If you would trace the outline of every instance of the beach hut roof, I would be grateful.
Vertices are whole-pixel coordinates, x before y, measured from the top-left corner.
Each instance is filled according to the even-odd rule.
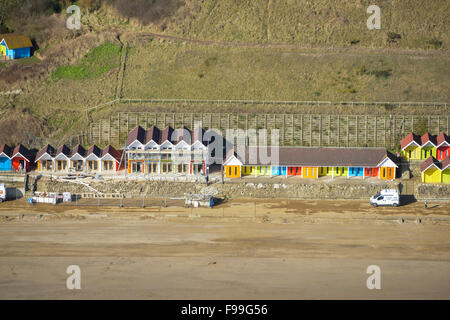
[[[72,156],[70,157],[72,157],[77,154],[78,154],[82,157],[85,157],[86,155],[86,150],[79,144],[75,146],[70,155]]]
[[[153,141],[156,143],[160,142],[159,141],[160,133],[159,127],[158,129],[155,125],[153,125],[146,131],[146,135],[145,144],[150,143],[148,142]]]
[[[450,156],[446,156],[448,157],[444,158],[444,160],[442,160],[441,165],[441,170],[443,170],[447,169],[450,165]]]
[[[176,143],[183,141],[190,145],[193,143],[192,139],[192,135],[190,130],[186,127],[184,125],[175,131],[172,137],[172,140]]]
[[[107,145],[103,150],[101,156],[102,158],[107,155],[109,154],[110,155],[114,158],[119,161],[122,156],[122,153],[110,145]]]
[[[0,43],[3,39],[4,40],[9,50],[10,49],[15,49],[28,47],[32,47],[32,43],[30,39],[27,36],[14,34],[1,34],[0,37]]]
[[[127,141],[127,145],[131,145],[136,140],[143,144],[145,143],[146,130],[141,127],[142,126],[137,126],[129,133]]]
[[[69,157],[71,152],[70,149],[64,144],[60,146],[57,150],[55,156],[60,155],[58,154],[63,154],[68,157],[68,155]]]
[[[436,147],[437,143],[436,141],[436,137],[427,132],[421,136],[421,146],[423,146],[429,142],[434,146]]]
[[[388,153],[385,148],[342,148],[320,147],[278,147],[278,160],[275,152],[273,155],[275,159],[272,159],[272,149],[269,145],[266,150],[261,150],[261,147],[254,147],[250,146],[245,149],[245,154],[236,156],[246,165],[270,165],[293,166],[306,166],[329,167],[377,167],[384,159],[389,158],[395,165],[395,160]],[[270,159],[271,163],[260,159],[261,154],[266,155]]]
[[[12,151],[13,151],[11,147],[6,144],[4,144],[0,146],[0,154],[5,154],[9,159],[12,155]]]
[[[28,161],[32,160],[31,159],[29,150],[21,144],[18,144],[14,149],[12,153],[12,158],[17,157],[15,156],[20,155]]]
[[[437,147],[439,147],[445,144],[449,146],[450,146],[450,138],[443,132],[442,132],[437,136],[436,140],[437,144]]]
[[[170,143],[174,142],[172,140],[173,128],[169,126],[168,126],[162,131],[161,136],[160,145],[167,141],[172,142]]]
[[[421,141],[420,137],[411,132],[401,140],[400,145],[401,143],[401,148],[402,150],[406,148],[408,146],[413,143],[417,145],[417,146],[421,146]]]
[[[99,159],[101,157],[102,151],[100,148],[95,145],[92,145],[88,150],[86,154],[86,157],[92,154],[96,155]]]
[[[192,134],[192,143],[194,143],[197,141],[201,142],[202,144],[206,145],[206,141],[204,140],[204,136],[205,132],[203,128],[200,126],[196,126],[193,131]]]
[[[38,161],[43,155],[47,153],[49,155],[53,157],[55,154],[56,150],[49,144],[48,144],[38,152],[36,156],[36,161]]]
[[[421,173],[425,171],[432,166],[434,166],[439,169],[440,169],[440,164],[434,157],[430,156],[425,161],[424,160],[420,166]]]
[[[244,164],[241,160],[235,149],[230,149],[229,151],[228,149],[223,165],[242,165]]]

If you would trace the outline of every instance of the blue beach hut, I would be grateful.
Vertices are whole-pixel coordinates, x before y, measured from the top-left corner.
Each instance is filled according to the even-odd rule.
[[[31,53],[32,42],[28,37],[21,35],[7,34],[3,34],[5,35],[0,35],[0,56],[9,58],[11,60],[23,58],[30,57]]]
[[[11,171],[11,162],[12,148],[5,144],[4,143],[1,147],[0,145],[0,171]]]

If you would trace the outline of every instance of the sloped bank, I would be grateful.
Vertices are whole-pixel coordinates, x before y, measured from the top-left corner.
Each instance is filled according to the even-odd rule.
[[[144,196],[149,197],[168,197],[182,196],[186,193],[205,193],[210,194],[219,198],[283,198],[306,199],[367,199],[381,190],[387,188],[394,189],[398,189],[398,182],[388,182],[370,183],[362,181],[347,183],[270,183],[266,182],[256,183],[245,182],[229,183],[222,184],[218,183],[211,184],[207,187],[205,184],[197,183],[150,181],[104,181],[102,182],[93,182],[89,185],[103,193],[121,193],[128,197]],[[39,191],[56,192],[89,193],[93,192],[86,187],[86,186],[59,181],[41,180],[38,186]]]

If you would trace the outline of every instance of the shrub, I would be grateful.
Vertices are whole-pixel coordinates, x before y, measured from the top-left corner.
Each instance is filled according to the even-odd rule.
[[[437,39],[434,38],[429,40],[428,39],[427,44],[431,45],[434,49],[438,49],[442,47],[443,42]]]
[[[401,39],[401,35],[397,33],[393,32],[388,32],[387,35],[389,44],[390,43],[396,43],[398,39]]]
[[[420,117],[417,121],[417,122],[414,127],[414,131],[416,134],[421,136],[422,135],[428,131],[428,128],[427,121],[426,117]]]

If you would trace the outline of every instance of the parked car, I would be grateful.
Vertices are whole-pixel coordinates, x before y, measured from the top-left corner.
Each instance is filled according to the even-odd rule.
[[[6,188],[4,183],[0,183],[0,203],[4,201],[6,201],[7,196],[6,192]]]
[[[400,196],[398,190],[392,189],[384,189],[379,193],[375,195],[370,198],[370,204],[375,207],[380,206],[392,206],[396,207],[400,205]]]

